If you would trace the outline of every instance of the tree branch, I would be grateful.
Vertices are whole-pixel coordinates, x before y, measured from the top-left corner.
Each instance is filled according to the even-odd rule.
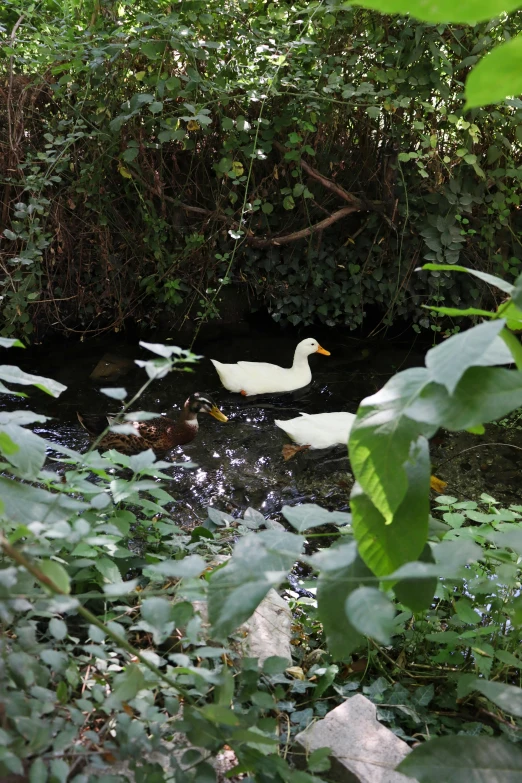
[[[247,243],[256,247],[261,247],[276,246],[288,244],[311,235],[326,228],[342,218],[354,212],[359,211],[359,207],[353,206],[349,206],[336,211],[327,218],[318,223],[293,233],[283,236],[268,238],[246,237]]]
[[[301,167],[309,176],[317,181],[327,189],[339,196],[339,197],[353,205],[356,210],[367,210],[368,206],[361,200],[352,194],[346,191],[339,185],[324,176],[301,158],[299,162]],[[287,151],[278,141],[273,141],[274,147],[283,154]]]

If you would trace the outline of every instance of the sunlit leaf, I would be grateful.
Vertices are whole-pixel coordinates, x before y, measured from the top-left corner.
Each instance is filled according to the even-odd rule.
[[[465,91],[466,101],[464,110],[497,103],[509,97],[518,97],[522,92],[522,37],[520,35],[498,46],[483,57],[470,73],[466,81]]]
[[[421,437],[411,448],[409,458],[404,464],[404,474],[407,488],[401,503],[395,511],[390,525],[368,496],[357,483],[352,490],[351,503],[353,518],[352,528],[358,544],[360,556],[376,575],[381,576],[389,574],[402,565],[419,557],[425,546],[428,533],[430,465],[427,441]]]
[[[358,0],[355,4],[378,11],[384,14],[408,14],[423,21],[436,23],[475,24],[498,16],[503,12],[508,13],[519,7],[519,0],[463,0],[457,4],[449,0],[440,0],[436,3],[426,0]]]
[[[396,375],[376,394],[363,400],[350,435],[349,453],[352,469],[357,480],[387,523],[391,522],[396,511],[405,497],[408,486],[405,464],[409,456],[411,444],[421,433],[430,438],[437,428],[410,419],[405,414],[429,381],[429,371],[424,368],[412,368]]]
[[[32,385],[42,390],[53,397],[58,397],[67,387],[60,383],[51,379],[42,376],[34,375],[25,372],[16,366],[4,365],[0,365],[0,378],[6,382],[24,385]]]
[[[454,335],[427,352],[425,361],[432,380],[446,387],[451,395],[467,368],[478,366],[482,367],[512,362],[512,356],[498,336],[503,327],[505,322],[501,319],[483,323],[465,331]]]

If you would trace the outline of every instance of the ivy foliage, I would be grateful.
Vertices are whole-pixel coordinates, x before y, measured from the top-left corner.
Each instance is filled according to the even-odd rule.
[[[68,333],[121,327],[128,316],[155,322],[163,315],[201,319],[218,316],[223,287],[232,283],[253,290],[281,322],[360,325],[370,305],[387,325],[397,318],[413,319],[418,329],[446,330],[446,321],[420,305],[489,307],[494,291],[474,281],[430,270],[419,276],[412,273],[419,260],[465,265],[513,280],[521,264],[519,196],[522,114],[517,82],[506,82],[519,44],[520,18],[515,12],[500,23],[484,19],[490,12],[479,2],[440,6],[441,18],[433,24],[431,4],[372,3],[387,14],[411,10],[412,16],[392,17],[341,2],[276,4],[235,0],[216,5],[194,2],[173,7],[149,2],[67,3],[58,16],[51,1],[28,8],[3,0],[3,18],[9,40],[0,53],[9,75],[4,117],[7,130],[3,196],[6,206],[2,247],[6,254],[2,307],[5,333],[29,335],[51,327]],[[492,111],[477,107],[507,95],[513,96]]]

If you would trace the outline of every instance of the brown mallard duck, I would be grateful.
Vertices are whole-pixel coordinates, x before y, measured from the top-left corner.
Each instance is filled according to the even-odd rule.
[[[165,452],[177,446],[189,443],[196,437],[198,430],[198,413],[208,413],[219,421],[226,422],[227,418],[208,396],[198,393],[193,393],[186,401],[177,421],[161,416],[143,421],[127,422],[134,427],[136,434],[127,434],[115,432],[108,432],[98,444],[101,449],[113,449],[126,454],[135,454],[150,448],[157,452]],[[111,416],[86,416],[77,411],[78,419],[82,427],[89,433],[92,438],[97,438],[115,419]]]

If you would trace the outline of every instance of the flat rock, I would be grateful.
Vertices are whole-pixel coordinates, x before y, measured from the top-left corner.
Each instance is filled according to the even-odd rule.
[[[258,665],[262,666],[265,660],[270,657],[275,656],[286,658],[291,666],[292,658],[292,652],[290,643],[291,635],[292,614],[285,600],[272,588],[245,625],[247,632],[246,638],[244,643],[245,653],[250,657],[258,658]]]
[[[128,372],[135,367],[134,361],[127,357],[109,353],[105,353],[91,373],[90,378],[93,380],[100,380],[104,381],[111,380],[115,380]]]
[[[411,752],[409,746],[376,719],[376,706],[364,696],[359,694],[350,698],[329,713],[324,718],[296,736],[296,741],[308,754],[319,748],[328,747],[332,750],[330,758],[332,766],[328,776],[329,780],[345,783],[412,783],[413,779],[395,771],[395,767]]]

